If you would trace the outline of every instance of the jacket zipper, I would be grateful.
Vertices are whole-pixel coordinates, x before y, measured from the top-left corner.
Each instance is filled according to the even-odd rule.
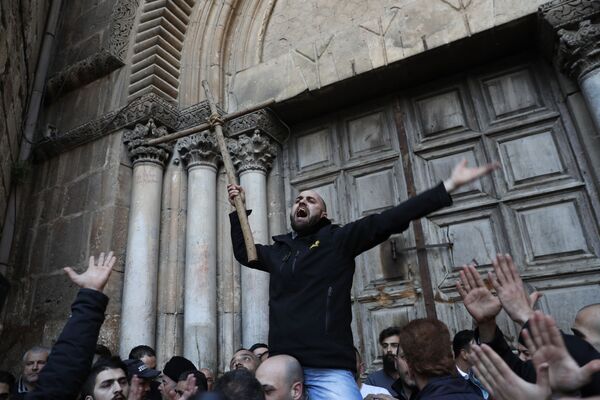
[[[326,303],[325,325],[325,329],[326,333],[329,333],[330,317],[330,310],[331,298],[333,293],[333,289],[332,286],[329,286],[328,289]]]
[[[297,257],[299,254],[299,250],[297,250],[294,256],[292,264],[292,274],[294,274],[295,270],[295,268]]]

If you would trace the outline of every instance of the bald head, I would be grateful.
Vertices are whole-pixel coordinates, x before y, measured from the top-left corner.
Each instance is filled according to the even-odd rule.
[[[299,193],[296,197],[290,213],[290,220],[292,228],[299,233],[305,232],[317,224],[322,218],[327,217],[327,212],[326,205],[322,197],[316,192],[312,190],[306,190]]]
[[[256,377],[262,385],[265,392],[266,400],[298,400],[303,398],[303,382],[304,378],[302,368],[298,361],[293,357],[286,355],[278,355],[269,358],[260,365],[256,372]]]
[[[600,352],[600,304],[593,304],[583,307],[577,314],[572,329],[573,333],[592,344]]]

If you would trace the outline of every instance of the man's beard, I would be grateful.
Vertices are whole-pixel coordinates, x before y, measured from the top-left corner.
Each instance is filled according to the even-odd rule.
[[[308,220],[300,224],[296,223],[294,215],[290,215],[290,220],[291,226],[294,231],[298,233],[301,233],[308,230],[316,224],[317,224],[320,219],[321,219],[320,216],[315,215],[311,215],[308,219]]]
[[[383,368],[385,372],[389,375],[390,375],[396,372],[395,357],[395,355],[387,353],[383,356]]]

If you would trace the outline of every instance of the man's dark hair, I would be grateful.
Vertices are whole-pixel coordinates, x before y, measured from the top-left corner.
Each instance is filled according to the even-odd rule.
[[[455,360],[461,352],[461,350],[466,349],[470,346],[470,342],[474,339],[474,332],[471,330],[462,330],[455,335],[453,339],[452,346]]]
[[[99,356],[99,358],[104,359],[109,359],[113,356],[110,350],[107,346],[101,344],[97,344],[96,347],[94,354]]]
[[[260,383],[254,376],[252,373],[245,369],[238,369],[227,372],[217,380],[214,387],[214,391],[220,393],[224,400],[236,400],[240,399],[249,400],[264,400],[265,398],[264,392]]]
[[[131,350],[129,354],[128,359],[137,359],[139,360],[145,356],[156,357],[156,353],[155,351],[152,347],[145,345],[138,345],[131,349]]]
[[[198,389],[198,392],[205,392],[208,390],[208,386],[206,376],[201,372],[197,370],[189,370],[180,374],[178,381],[187,380],[187,378],[191,373],[196,379],[196,385]]]
[[[404,352],[405,358],[409,367],[414,373],[428,378],[452,375],[456,375],[456,370],[453,357],[452,358],[450,335],[448,328],[444,323],[436,319],[417,319],[412,321],[403,328],[400,335],[400,345]]]
[[[4,383],[8,385],[9,387],[9,392],[13,392],[14,387],[15,383],[15,377],[10,373],[6,371],[0,370],[0,383]]]
[[[384,340],[388,338],[389,337],[396,335],[400,335],[400,328],[395,326],[391,326],[391,327],[386,328],[380,332],[379,337],[379,344],[382,345]]]
[[[90,373],[84,383],[81,390],[81,394],[80,398],[83,399],[88,395],[93,397],[94,388],[97,376],[102,372],[109,369],[122,369],[127,377],[127,367],[119,357],[115,356],[108,359],[100,359],[93,367]]]
[[[255,349],[261,348],[265,348],[269,349],[269,346],[267,344],[261,343],[256,343],[250,347],[249,350],[249,351],[254,352]]]

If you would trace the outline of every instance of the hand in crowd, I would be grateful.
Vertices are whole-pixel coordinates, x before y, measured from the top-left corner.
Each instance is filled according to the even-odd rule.
[[[529,332],[526,328],[522,334],[526,344],[532,356],[532,360],[537,370],[543,365],[549,365],[550,385],[553,391],[562,392],[571,392],[578,389],[591,381],[592,375],[600,370],[600,359],[594,360],[581,367],[576,362],[568,352],[561,334],[553,318],[538,311],[534,313],[529,321]]]
[[[531,297],[527,295],[520,276],[510,255],[503,255],[499,254],[493,261],[494,273],[489,274],[490,279],[496,291],[504,309],[512,320],[521,325],[523,325],[530,319],[534,312],[533,305],[539,296],[537,292],[532,294]]]
[[[460,163],[455,166],[450,177],[443,183],[448,193],[452,192],[460,187],[478,179],[483,176],[488,174],[499,167],[499,163],[495,163],[484,165],[485,166],[471,168],[467,167],[467,160],[463,159]]]
[[[116,257],[113,256],[113,252],[111,250],[105,258],[103,251],[98,258],[98,262],[96,264],[94,256],[90,257],[88,269],[84,273],[80,274],[76,273],[71,267],[65,267],[64,270],[72,281],[80,287],[95,290],[102,292],[107,282],[112,271],[112,269],[116,261]]]
[[[232,184],[228,184],[227,188],[228,192],[228,197],[229,201],[232,206],[235,206],[235,198],[239,195],[241,195],[242,202],[245,203],[245,193],[243,188],[239,185]]]
[[[489,346],[483,344],[482,346],[474,345],[471,346],[472,351],[470,357],[474,365],[473,367],[478,378],[490,393],[494,399],[501,400],[546,400],[551,398],[552,392],[550,387],[549,366],[546,362],[537,366],[537,383],[533,384],[525,381],[512,371],[499,355],[494,352]]]
[[[143,399],[145,394],[144,389],[142,382],[142,379],[137,376],[138,375],[133,375],[129,389],[129,393],[127,399],[130,400],[141,400]]]
[[[178,392],[174,389],[170,390],[167,394],[169,400],[187,400],[191,398],[197,393],[198,389],[196,385],[196,379],[193,374],[189,374],[186,379],[184,389],[182,392]]]

